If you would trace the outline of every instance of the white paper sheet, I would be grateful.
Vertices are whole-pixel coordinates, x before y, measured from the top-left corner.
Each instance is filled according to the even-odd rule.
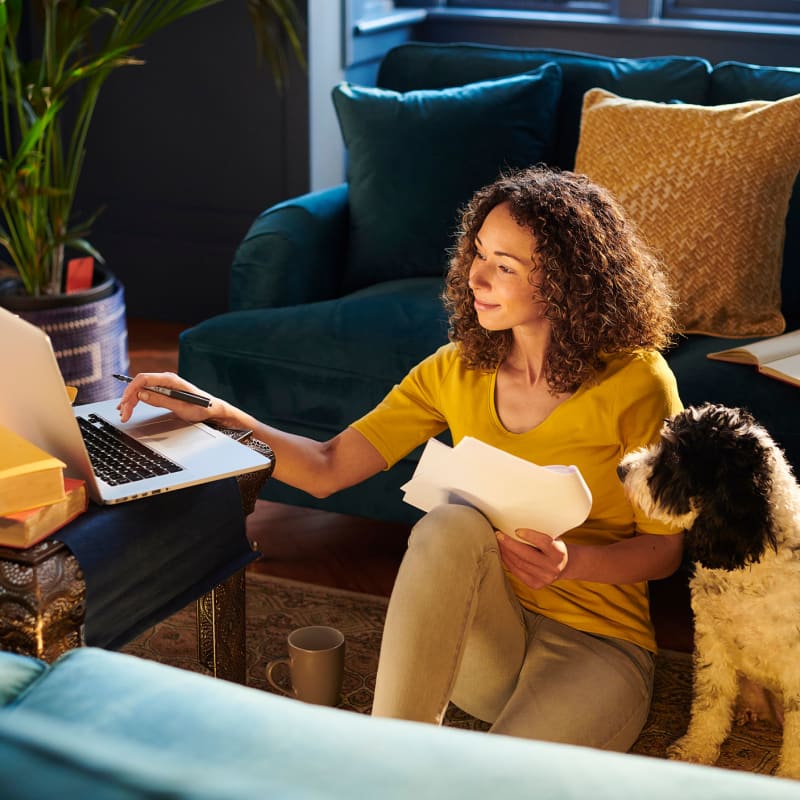
[[[464,437],[453,449],[435,439],[428,440],[412,479],[402,486],[405,502],[426,512],[442,503],[460,503],[472,506],[481,511],[497,529],[513,536],[516,529],[527,528],[547,533],[555,538],[585,521],[591,508],[592,498],[590,491],[577,467],[556,465],[541,466],[508,453],[471,437]]]

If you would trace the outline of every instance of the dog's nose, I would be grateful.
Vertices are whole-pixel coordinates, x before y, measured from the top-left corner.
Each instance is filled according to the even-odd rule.
[[[617,466],[616,471],[620,481],[624,481],[626,476],[629,471],[629,467],[623,462]]]

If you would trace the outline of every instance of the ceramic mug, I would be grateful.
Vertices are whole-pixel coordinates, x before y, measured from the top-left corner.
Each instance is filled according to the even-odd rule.
[[[270,685],[281,693],[289,695],[306,702],[330,706],[335,706],[339,703],[344,671],[345,637],[338,629],[326,626],[309,626],[293,630],[287,637],[289,657],[270,661],[266,668],[266,678]],[[273,672],[279,665],[288,665],[292,688],[290,692],[278,684],[273,677]]]

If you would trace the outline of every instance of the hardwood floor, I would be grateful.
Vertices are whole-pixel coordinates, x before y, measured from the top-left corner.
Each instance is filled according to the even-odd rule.
[[[409,533],[409,526],[291,506],[259,500],[247,523],[247,536],[257,543],[262,556],[247,568],[261,573],[354,591],[389,596]],[[651,611],[660,647],[691,652],[693,632],[686,572],[681,570],[669,579],[651,582]],[[128,319],[130,372],[176,370],[178,336],[183,327],[177,324]]]
[[[247,522],[248,537],[257,543],[262,556],[248,568],[252,571],[365,593],[389,596],[410,530],[408,526],[274,503],[260,500]]]

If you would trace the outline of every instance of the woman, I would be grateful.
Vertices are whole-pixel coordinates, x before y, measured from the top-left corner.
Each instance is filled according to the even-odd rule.
[[[144,390],[148,383],[197,390],[175,375],[138,375],[120,398],[121,419],[127,421],[138,399],[172,409],[186,420],[212,419],[226,426],[252,429],[276,451],[276,478],[321,498],[390,467],[419,444],[449,428],[455,444],[466,434],[538,463],[578,465],[594,496],[587,522],[557,540],[531,529],[516,531],[523,542],[493,528],[479,512],[461,505],[436,507],[415,526],[389,603],[372,714],[441,723],[449,700],[492,725],[492,732],[620,750],[629,749],[647,719],[652,688],[655,641],[648,608],[647,580],[671,575],[681,561],[682,535],[644,518],[626,499],[614,469],[624,453],[656,440],[663,419],[681,409],[674,378],[658,351],[670,342],[672,298],[657,262],[643,246],[612,197],[581,175],[538,167],[510,173],[477,193],[462,215],[461,230],[447,279],[444,299],[450,314],[450,342],[415,367],[372,411],[326,443],[276,431],[216,397],[208,410],[182,404]]]

